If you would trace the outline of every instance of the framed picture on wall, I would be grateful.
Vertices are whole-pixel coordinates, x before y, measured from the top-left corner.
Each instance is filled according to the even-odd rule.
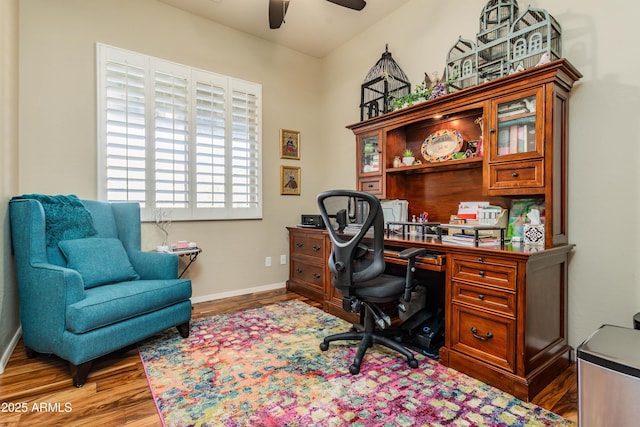
[[[301,168],[293,166],[280,166],[280,179],[281,195],[300,195],[300,184]]]
[[[300,132],[294,130],[280,129],[280,158],[287,159],[293,159],[300,160]]]

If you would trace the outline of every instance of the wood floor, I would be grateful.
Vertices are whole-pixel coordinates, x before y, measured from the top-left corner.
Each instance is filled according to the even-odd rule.
[[[53,356],[40,355],[32,359],[27,358],[21,341],[9,360],[4,373],[0,375],[0,426],[47,426],[54,425],[77,426],[157,426],[161,425],[147,382],[146,377],[135,346],[117,352],[95,362],[84,387],[76,388],[72,386],[67,363]],[[533,402],[566,418],[577,422],[577,388],[575,363],[536,397]],[[251,308],[282,301],[296,299],[318,306],[304,297],[284,290],[275,290],[247,296],[236,297],[194,305],[193,318],[199,318]]]

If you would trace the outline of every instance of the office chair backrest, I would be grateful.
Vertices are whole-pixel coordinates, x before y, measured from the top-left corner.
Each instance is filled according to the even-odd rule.
[[[331,190],[318,195],[317,200],[320,212],[327,227],[332,244],[332,250],[328,261],[329,267],[334,276],[333,284],[339,289],[344,296],[349,296],[349,288],[360,282],[370,280],[382,274],[385,270],[384,251],[384,220],[382,208],[379,200],[371,194],[349,190]],[[358,206],[362,208],[362,201],[369,207],[363,210],[368,214],[363,219],[362,223],[355,226],[348,227],[343,232],[341,225],[336,224],[335,217],[340,217],[339,212],[347,210],[348,214],[347,219],[353,221],[356,217],[354,210]],[[367,244],[372,241],[372,247],[367,247],[362,242],[367,236]]]

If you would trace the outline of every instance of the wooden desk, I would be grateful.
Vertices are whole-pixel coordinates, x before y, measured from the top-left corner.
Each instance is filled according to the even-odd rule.
[[[443,244],[433,237],[385,238],[385,246],[389,249],[387,260],[391,265],[405,262],[393,256],[397,251],[410,247],[422,247],[442,256],[443,263],[439,264],[430,258],[418,259],[417,268],[444,275],[445,294],[444,300],[446,329],[445,345],[440,349],[440,363],[467,374],[512,394],[527,402],[570,364],[571,350],[567,342],[567,259],[574,245],[562,245],[539,251],[530,251],[521,246],[471,247]],[[290,276],[286,288],[323,303],[323,310],[357,323],[357,316],[343,312],[341,296],[332,286],[327,261],[331,248],[328,233],[324,230],[288,227],[290,239]]]

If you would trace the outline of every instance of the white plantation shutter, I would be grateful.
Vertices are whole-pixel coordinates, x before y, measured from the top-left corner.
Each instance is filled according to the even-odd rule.
[[[197,187],[196,199],[198,208],[212,208],[225,209],[227,197],[226,190],[226,156],[225,137],[226,133],[225,112],[225,87],[212,83],[198,82],[196,86],[196,123],[197,128],[196,135],[196,177]]]
[[[232,145],[232,181],[231,185],[232,193],[232,205],[236,208],[254,208],[258,205],[259,185],[259,135],[257,115],[257,97],[253,94],[238,90],[234,90],[232,94],[232,114],[233,118]]]
[[[189,190],[188,168],[189,156],[189,102],[188,81],[186,77],[182,77],[164,72],[156,71],[154,75],[154,135],[155,143],[154,147],[155,175],[154,179],[155,187],[155,207],[160,208],[187,208],[189,200],[188,194]]]
[[[116,56],[113,60],[104,64],[104,101],[103,115],[104,137],[106,141],[102,158],[106,172],[105,180],[108,200],[117,201],[139,201],[143,207],[146,202],[146,180],[145,176],[146,160],[145,147],[146,133],[144,79],[144,69],[134,61],[130,62],[126,58]]]
[[[192,68],[104,45],[98,45],[98,71],[99,195],[110,201],[137,201],[141,203],[143,219],[152,221],[156,208],[170,210],[172,220],[261,218],[261,89],[260,85]]]

